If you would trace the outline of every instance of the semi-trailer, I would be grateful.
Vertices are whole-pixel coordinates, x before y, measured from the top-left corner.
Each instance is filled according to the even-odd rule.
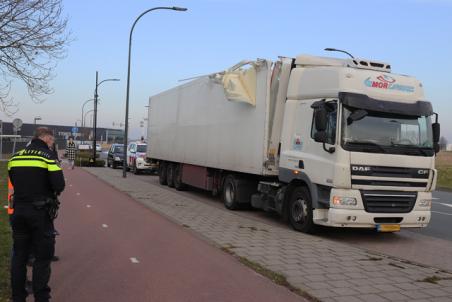
[[[415,77],[392,73],[390,64],[358,58],[344,59],[303,55],[293,58],[281,57],[275,61],[264,59],[240,62],[227,70],[200,77],[149,98],[148,138],[149,146],[146,157],[159,164],[159,183],[181,190],[189,186],[200,188],[221,196],[225,206],[232,210],[247,206],[277,212],[297,230],[310,233],[317,226],[375,228],[380,231],[398,231],[402,227],[426,227],[430,221],[432,196],[436,183],[435,155],[438,150],[440,127],[430,102],[425,99],[421,83]]]

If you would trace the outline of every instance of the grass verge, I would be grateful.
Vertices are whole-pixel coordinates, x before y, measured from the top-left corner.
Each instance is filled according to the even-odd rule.
[[[452,152],[443,151],[439,153],[438,152],[436,159],[436,168],[438,171],[437,187],[443,189],[452,190]]]
[[[435,275],[433,276],[427,277],[421,280],[418,280],[418,282],[425,282],[433,284],[438,284],[439,281],[446,280],[452,280],[452,278],[446,277],[440,277]]]
[[[2,207],[6,204],[7,198],[7,162],[0,162],[0,203],[1,207],[0,212],[0,302],[5,302],[9,300],[10,294],[9,270],[10,264],[10,254],[12,241],[11,238],[11,232],[9,223],[9,219],[6,210]]]
[[[268,269],[264,267],[258,263],[241,256],[239,256],[231,249],[236,248],[231,245],[227,245],[220,248],[225,252],[237,258],[241,263],[250,268],[261,275],[269,279],[276,284],[283,286],[300,296],[301,296],[310,301],[315,302],[320,302],[320,300],[310,295],[306,292],[294,286],[288,282],[285,276],[281,274]]]

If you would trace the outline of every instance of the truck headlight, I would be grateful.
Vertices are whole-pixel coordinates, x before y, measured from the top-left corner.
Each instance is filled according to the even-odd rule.
[[[115,159],[114,157],[115,161],[120,161],[121,160],[120,157],[115,157]]]
[[[430,199],[421,199],[419,202],[418,206],[420,207],[429,208],[431,207],[432,200]]]
[[[357,201],[356,198],[352,197],[346,197],[338,196],[334,196],[333,199],[333,205],[340,206],[355,206],[357,205]]]

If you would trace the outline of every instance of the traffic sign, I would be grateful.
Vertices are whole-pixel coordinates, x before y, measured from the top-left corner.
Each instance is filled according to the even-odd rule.
[[[23,125],[23,121],[21,119],[17,118],[13,120],[12,123],[14,127],[14,131],[16,131],[16,132],[20,130],[21,126]]]
[[[78,130],[80,130],[76,127],[72,127],[72,132],[73,134],[78,133]]]

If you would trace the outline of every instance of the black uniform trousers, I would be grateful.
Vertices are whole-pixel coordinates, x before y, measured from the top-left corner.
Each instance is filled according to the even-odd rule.
[[[50,288],[48,284],[50,277],[51,267],[50,269],[51,260],[54,255],[55,243],[55,237],[53,223],[45,209],[38,209],[30,203],[16,203],[14,213],[11,217],[11,225],[13,233],[13,251],[11,269],[11,282],[13,298],[13,302],[25,302],[28,294],[25,288],[27,270],[26,266],[30,252],[36,257],[33,265],[32,286],[35,299],[36,302],[47,302],[50,298]]]

